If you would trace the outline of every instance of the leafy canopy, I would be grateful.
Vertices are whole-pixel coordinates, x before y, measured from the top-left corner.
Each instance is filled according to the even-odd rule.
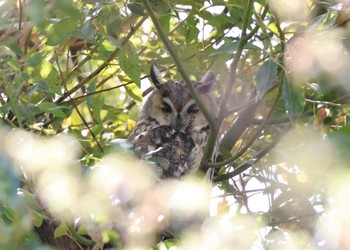
[[[286,247],[315,249],[323,244],[330,248],[346,248],[350,243],[345,234],[350,223],[347,213],[349,208],[348,159],[350,144],[349,111],[349,6],[347,1],[227,0],[190,1],[186,0],[139,0],[119,1],[97,0],[54,1],[38,0],[18,1],[2,0],[0,4],[0,180],[0,214],[1,248],[24,248],[42,246],[37,236],[52,229],[49,243],[78,246],[82,248],[100,248],[108,242],[123,248],[138,246],[166,249],[170,247],[224,249],[234,246],[244,249],[255,247],[265,249]],[[215,93],[219,107],[218,114],[209,114],[200,100],[195,100],[210,122],[212,130],[201,166],[202,172],[215,171],[212,185],[202,185],[201,181],[191,178],[176,182],[156,183],[144,164],[134,159],[125,141],[110,142],[114,139],[126,138],[135,125],[143,98],[153,89],[147,78],[151,64],[157,64],[166,78],[183,78],[191,88],[190,79],[197,79],[210,68],[218,75]],[[175,239],[158,242],[155,237],[160,221],[169,220],[174,233],[187,228],[186,234],[175,233]],[[221,147],[216,162],[209,162],[216,143]],[[129,233],[114,228],[123,220]],[[136,224],[141,217],[146,226]],[[73,223],[76,218],[81,218],[78,224]]]

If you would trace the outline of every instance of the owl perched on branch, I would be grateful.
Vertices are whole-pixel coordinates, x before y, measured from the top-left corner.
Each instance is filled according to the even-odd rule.
[[[186,173],[192,173],[197,170],[200,164],[210,131],[210,126],[191,95],[184,81],[180,80],[170,80],[166,82],[163,80],[159,71],[154,64],[151,69],[151,78],[155,88],[145,103],[141,111],[140,117],[134,129],[128,139],[141,154],[145,159],[155,157],[155,170],[160,178],[177,178]],[[201,80],[192,82],[200,98],[212,115],[216,114],[216,105],[212,94],[215,81],[215,76],[213,72],[209,71],[203,76]]]

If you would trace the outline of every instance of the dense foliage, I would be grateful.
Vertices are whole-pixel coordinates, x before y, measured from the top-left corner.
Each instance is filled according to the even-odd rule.
[[[132,0],[0,0],[0,238],[0,249],[50,248],[49,243],[63,249],[97,249],[109,244],[119,249],[138,248],[168,249],[172,247],[187,249],[314,249],[318,248],[343,249],[350,247],[349,232],[349,171],[350,129],[349,125],[350,31],[348,24],[350,7],[347,1],[288,0]],[[158,65],[166,79],[198,79],[209,69],[217,74],[216,97],[219,109],[217,114],[208,114],[205,106],[198,103],[211,125],[212,130],[199,173],[194,177],[158,183],[145,165],[137,160],[124,140],[135,125],[143,99],[152,89],[148,76],[151,64]],[[209,168],[215,171],[212,183],[202,182],[203,175]],[[216,162],[210,162],[212,152],[217,142],[221,147]],[[156,235],[164,234],[165,228],[171,230],[171,237],[162,241]]]

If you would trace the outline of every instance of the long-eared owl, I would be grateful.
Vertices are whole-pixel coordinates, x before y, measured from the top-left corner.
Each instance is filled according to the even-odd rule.
[[[139,119],[134,129],[131,133],[128,139],[134,146],[134,148],[139,150],[143,158],[149,158],[154,157],[158,159],[154,165],[155,170],[160,178],[177,178],[184,174],[191,173],[197,170],[200,164],[210,131],[210,127],[206,119],[198,107],[184,81],[180,80],[170,80],[166,82],[163,80],[159,71],[154,64],[151,68],[151,79],[156,88],[154,89],[142,108]],[[209,71],[200,80],[192,82],[193,85],[200,98],[212,115],[216,114],[216,104],[212,94],[215,81],[215,76],[213,72]]]

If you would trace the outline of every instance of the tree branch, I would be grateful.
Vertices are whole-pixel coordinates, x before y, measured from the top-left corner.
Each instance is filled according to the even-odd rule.
[[[103,149],[97,139],[94,133],[91,129],[87,122],[79,110],[76,104],[72,101],[71,102],[72,104],[77,113],[87,129],[88,129],[89,133],[92,135],[93,139],[96,143],[98,147],[102,153],[104,152]],[[61,81],[65,89],[65,91],[69,91],[67,89],[66,83],[66,80],[63,75],[62,71],[59,65],[58,58],[56,51],[54,51],[55,55],[56,63],[58,67],[61,78]],[[71,98],[69,94],[68,97],[71,101]]]
[[[246,10],[246,14],[244,18],[242,30],[242,34],[232,63],[230,69],[230,73],[228,82],[226,90],[221,103],[220,106],[220,112],[225,112],[226,106],[231,94],[234,87],[235,86],[236,72],[238,65],[240,59],[245,45],[250,38],[253,34],[251,31],[251,36],[247,36],[247,34],[248,22],[251,17],[250,15],[250,11],[252,7],[253,2],[252,0],[248,0]],[[258,29],[256,29],[255,33]],[[223,116],[218,116],[221,117]]]
[[[109,65],[110,61],[112,61],[116,57],[120,50],[118,47],[117,47],[103,63],[93,72],[87,77],[84,79],[78,84],[71,89],[64,93],[64,95],[57,100],[56,103],[60,103],[70,95],[82,87],[82,86],[95,77],[104,69]],[[143,17],[128,34],[124,38],[121,43],[122,45],[126,44],[129,39],[133,36],[135,32],[142,24],[147,18],[148,17]]]
[[[288,128],[279,135],[278,135],[277,139],[276,139],[269,144],[256,155],[250,162],[248,161],[242,165],[241,165],[237,167],[231,172],[224,174],[221,175],[217,177],[212,181],[217,182],[227,180],[239,174],[240,174],[251,167],[256,164],[267,154],[276,146],[287,132],[290,131],[291,127],[290,125]]]

